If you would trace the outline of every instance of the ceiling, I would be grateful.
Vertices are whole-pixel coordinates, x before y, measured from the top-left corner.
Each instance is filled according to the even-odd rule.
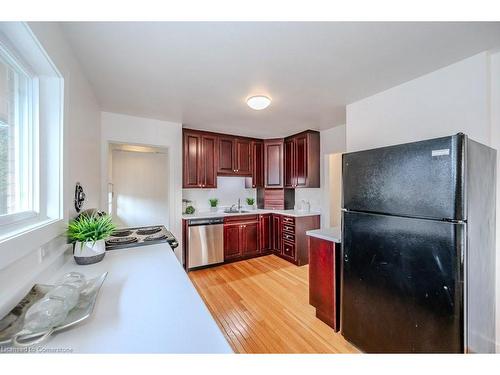
[[[267,138],[286,135],[306,129],[324,129],[345,123],[345,105],[445,66],[482,51],[500,46],[500,23],[367,23],[345,22],[315,23],[285,23],[145,22],[62,22],[62,27],[94,90],[102,110],[178,122],[188,127]],[[261,112],[246,107],[246,97],[257,94],[269,95],[273,100],[271,106]]]

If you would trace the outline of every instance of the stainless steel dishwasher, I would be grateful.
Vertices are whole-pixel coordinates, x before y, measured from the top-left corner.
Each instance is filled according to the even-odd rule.
[[[221,263],[224,261],[223,227],[223,218],[210,218],[208,219],[192,219],[188,221],[188,269],[214,264]]]

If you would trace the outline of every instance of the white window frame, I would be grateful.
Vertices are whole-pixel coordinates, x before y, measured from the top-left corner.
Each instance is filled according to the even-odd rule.
[[[1,228],[7,225],[35,218],[39,215],[38,197],[39,191],[39,181],[35,178],[38,174],[36,170],[37,166],[35,162],[39,155],[34,152],[38,149],[38,140],[36,136],[39,124],[37,116],[38,110],[38,79],[24,62],[18,57],[14,51],[5,44],[7,42],[0,40],[0,53],[5,61],[15,69],[19,71],[27,77],[29,81],[27,96],[27,107],[26,112],[28,119],[24,120],[28,123],[18,127],[17,126],[16,131],[26,133],[21,136],[28,138],[22,142],[26,142],[27,149],[23,151],[23,162],[27,162],[28,166],[26,170],[22,170],[23,174],[23,189],[27,189],[22,194],[28,195],[28,210],[20,211],[9,214],[0,215],[0,237],[1,235]],[[16,143],[20,143],[20,135],[16,136]],[[17,112],[20,104],[16,103],[16,110]],[[16,163],[21,162],[16,157]],[[25,181],[29,182],[24,186]],[[20,149],[17,145],[15,149]],[[19,190],[18,194],[22,193]]]
[[[64,147],[64,78],[28,25],[22,22],[0,22],[0,42],[19,57],[35,78],[38,93],[33,110],[33,115],[38,123],[34,128],[32,150],[33,157],[32,170],[33,181],[35,185],[33,189],[32,206],[35,215],[24,213],[10,223],[0,224],[0,270],[46,244],[64,233],[65,229],[64,212],[64,167],[63,163]]]

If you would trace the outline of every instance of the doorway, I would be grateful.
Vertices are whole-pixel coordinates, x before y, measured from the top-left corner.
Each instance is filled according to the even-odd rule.
[[[168,153],[166,149],[155,147],[120,144],[110,144],[108,199],[108,210],[112,215],[114,222],[120,227],[135,227],[140,226],[163,225],[169,228]]]

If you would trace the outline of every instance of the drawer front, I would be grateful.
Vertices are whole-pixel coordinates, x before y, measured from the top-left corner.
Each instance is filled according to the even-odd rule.
[[[296,226],[284,223],[282,225],[282,231],[293,235],[295,234],[295,227]]]
[[[295,243],[295,235],[286,233],[287,232],[283,232],[282,236],[283,240],[286,240],[290,242]]]
[[[265,200],[264,203],[264,208],[267,209],[284,209],[284,201],[276,200]]]
[[[295,259],[295,246],[294,244],[287,241],[283,241],[282,249],[283,248],[282,254],[287,257]]]
[[[282,219],[283,224],[288,224],[295,225],[295,218],[287,216],[283,216]]]
[[[241,215],[236,216],[230,216],[224,217],[224,223],[237,223],[254,222],[258,222],[259,220],[259,216],[257,215]]]

